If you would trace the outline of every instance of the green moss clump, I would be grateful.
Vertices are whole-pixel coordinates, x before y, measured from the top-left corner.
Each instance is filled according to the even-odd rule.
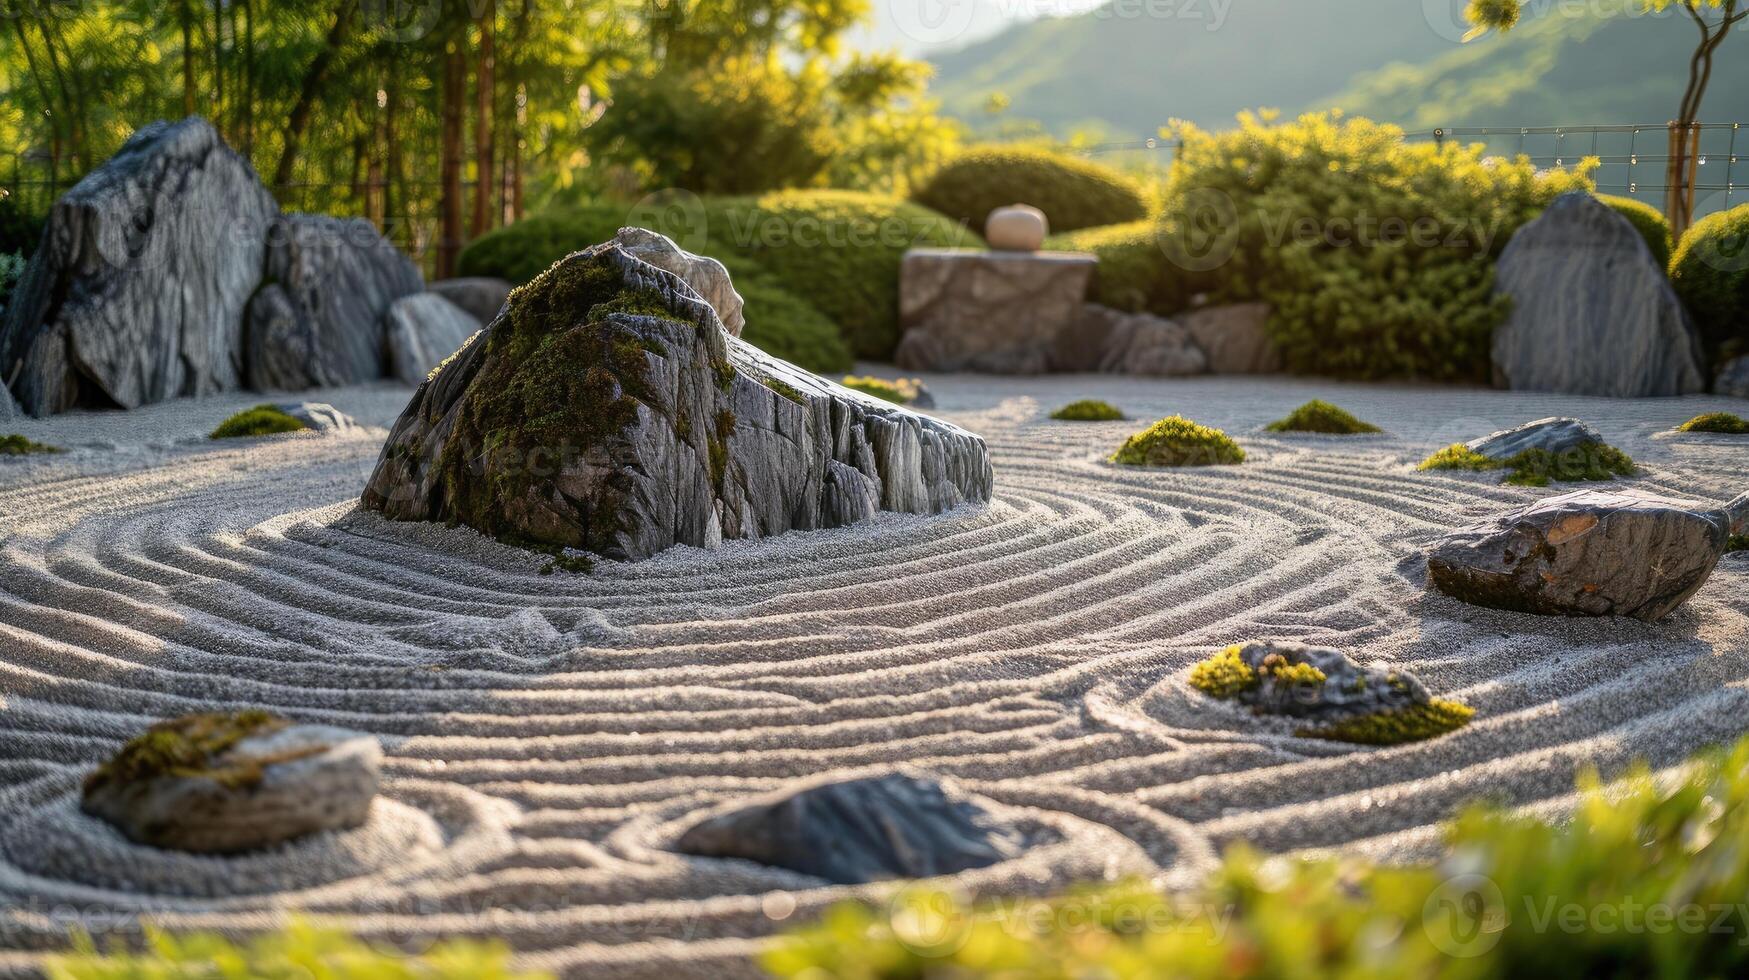
[[[1314,399],[1298,407],[1286,417],[1270,424],[1267,429],[1277,432],[1303,432],[1325,434],[1358,434],[1379,433],[1382,429],[1362,421],[1339,407],[1326,401]]]
[[[1123,412],[1106,402],[1099,400],[1080,400],[1063,406],[1050,414],[1050,419],[1064,421],[1111,421],[1122,420],[1126,417]]]
[[[871,376],[846,376],[841,383],[845,387],[896,404],[907,405],[915,401],[921,390],[920,382],[915,379],[899,379],[889,380]]]
[[[1295,733],[1299,736],[1368,745],[1393,745],[1433,738],[1461,728],[1474,717],[1474,709],[1466,705],[1442,699],[1435,699],[1425,704],[1419,704],[1398,710],[1348,718],[1326,725],[1302,729]]]
[[[1679,426],[1679,431],[1730,434],[1749,434],[1749,422],[1734,414],[1725,412],[1714,412],[1696,416]]]
[[[306,424],[270,404],[263,404],[236,414],[225,420],[210,434],[209,439],[219,439],[263,436],[304,430],[308,428]]]
[[[21,435],[13,434],[0,436],[0,456],[17,456],[37,454],[52,454],[64,452],[58,447],[35,442]]]
[[[1469,449],[1464,444],[1454,444],[1433,454],[1418,465],[1417,470],[1455,470],[1478,471],[1507,470],[1504,483],[1522,486],[1546,486],[1551,482],[1607,481],[1619,476],[1631,476],[1639,472],[1635,463],[1622,451],[1603,443],[1585,443],[1555,454],[1543,449],[1526,450],[1506,460],[1495,460]]]
[[[770,377],[762,377],[758,380],[768,388],[785,398],[797,404],[805,404],[805,399],[801,392],[793,386],[779,379]]]
[[[259,780],[264,760],[237,760],[215,767],[219,757],[247,737],[279,731],[290,723],[262,710],[247,710],[239,712],[194,714],[155,724],[127,743],[114,757],[87,775],[84,786],[86,792],[108,783],[132,784],[168,775],[209,775],[223,782],[244,784]]]
[[[1725,552],[1733,552],[1749,550],[1749,534],[1739,534],[1730,536],[1727,541],[1725,548]]]
[[[913,200],[980,231],[989,214],[996,208],[1021,202],[1038,208],[1046,215],[1050,228],[1063,232],[1135,221],[1146,217],[1148,208],[1140,188],[1124,174],[1099,164],[1041,149],[1010,146],[972,147],[940,168],[914,191]]]
[[[1160,420],[1147,429],[1133,435],[1110,457],[1110,461],[1122,465],[1171,467],[1239,464],[1245,459],[1245,453],[1233,440],[1220,430],[1200,425],[1177,415]]]
[[[1230,699],[1255,688],[1259,682],[1258,674],[1239,656],[1240,647],[1235,645],[1227,648],[1197,664],[1192,668],[1189,679],[1191,685],[1209,696],[1222,699]]]

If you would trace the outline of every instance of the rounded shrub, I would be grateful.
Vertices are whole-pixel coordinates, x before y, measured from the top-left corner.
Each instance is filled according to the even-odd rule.
[[[1177,415],[1160,420],[1148,428],[1131,436],[1109,460],[1120,465],[1172,467],[1238,464],[1245,460],[1245,453],[1232,439],[1219,429],[1203,426]]]
[[[528,283],[569,254],[612,239],[628,221],[628,209],[620,204],[590,203],[535,214],[474,239],[460,254],[458,264],[459,275],[502,278],[518,286]]]
[[[980,232],[992,209],[1017,203],[1032,205],[1045,213],[1052,231],[1067,232],[1091,227],[1136,221],[1147,216],[1147,205],[1140,187],[1119,172],[1091,162],[1036,148],[988,146],[969,149],[943,166],[914,191],[912,199]]]
[[[1696,416],[1679,426],[1679,431],[1740,435],[1749,433],[1749,422],[1732,413],[1722,412],[1714,412]]]
[[[730,255],[724,262],[736,290],[744,300],[744,325],[742,339],[765,352],[814,372],[831,373],[850,369],[855,359],[835,324],[812,304],[784,288],[776,276],[749,260]]]
[[[1166,317],[1190,307],[1192,295],[1212,287],[1213,279],[1205,273],[1193,272],[1169,261],[1161,245],[1161,227],[1157,222],[1145,220],[1123,224],[1096,227],[1050,237],[1044,247],[1052,250],[1091,253],[1100,259],[1089,292],[1090,301],[1128,312],[1149,312]]]
[[[1377,426],[1364,422],[1345,410],[1327,401],[1314,399],[1297,408],[1286,417],[1270,424],[1267,429],[1277,432],[1302,432],[1324,434],[1365,434],[1382,432]]]
[[[1749,203],[1707,216],[1694,223],[1678,243],[1670,265],[1672,283],[1695,321],[1709,349],[1720,358],[1749,352]]]
[[[1656,208],[1635,199],[1621,196],[1597,194],[1597,199],[1607,205],[1627,219],[1645,240],[1660,268],[1669,269],[1673,246],[1672,229],[1665,215]]]
[[[1066,405],[1051,413],[1050,419],[1062,421],[1111,421],[1122,420],[1126,417],[1123,412],[1106,402],[1099,400],[1080,400]]]

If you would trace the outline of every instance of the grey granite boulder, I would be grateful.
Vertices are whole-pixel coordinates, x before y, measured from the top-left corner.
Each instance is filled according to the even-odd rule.
[[[427,291],[442,297],[462,309],[482,326],[490,322],[504,306],[513,287],[507,280],[487,277],[463,277],[436,281],[427,284]]]
[[[1496,386],[1512,389],[1623,397],[1672,396],[1705,391],[1701,343],[1665,273],[1642,238],[1628,220],[1586,192],[1573,192],[1558,197],[1543,214],[1517,231],[1497,261],[1495,290],[1512,299],[1512,312],[1493,336],[1492,353]]]
[[[459,307],[435,293],[427,292],[403,297],[393,302],[385,316],[385,330],[390,376],[409,384],[419,385],[446,358],[457,351],[467,339],[480,329],[480,323]]]
[[[52,206],[43,240],[17,287],[0,326],[0,371],[23,410],[39,417],[81,405],[129,408],[183,396],[202,395],[241,388],[242,313],[262,274],[265,233],[279,211],[246,159],[229,149],[209,123],[193,117],[177,123],[157,122],[139,129],[113,158],[87,175]]]
[[[248,304],[246,370],[251,388],[288,391],[344,385],[382,378],[386,373],[384,317],[394,300],[424,291],[422,277],[414,264],[382,236],[368,221],[307,214],[284,215],[270,228],[262,288]]]
[[[309,429],[321,434],[340,434],[349,433],[358,429],[355,420],[327,403],[299,402],[278,403],[272,407],[301,422]]]
[[[1512,429],[1502,430],[1466,443],[1466,448],[1488,458],[1501,461],[1508,460],[1527,450],[1540,449],[1556,455],[1605,443],[1602,436],[1579,419],[1567,417],[1551,417],[1523,424]]]
[[[941,781],[900,773],[817,783],[801,790],[787,790],[698,823],[683,833],[675,847],[684,854],[718,858],[737,858],[795,871],[839,884],[935,877],[988,866],[1020,855],[1025,842],[1019,829],[1001,819],[981,800]]]
[[[155,725],[86,778],[82,796],[83,811],[105,820],[135,842],[165,849],[214,854],[231,854],[268,847],[317,832],[357,827],[365,821],[378,790],[381,749],[375,738],[328,726],[295,724],[257,711],[230,715],[192,715]]]
[[[852,524],[886,511],[929,515],[990,497],[993,475],[984,441],[956,427],[832,384],[728,336],[712,308],[682,280],[610,242],[572,255],[517,292],[504,312],[420,387],[393,429],[363,496],[363,505],[397,519],[456,522],[505,540],[583,549],[614,558],[639,559],[680,544],[714,548],[719,542]]]
[[[1268,331],[1268,321],[1273,309],[1269,304],[1253,302],[1203,308],[1179,314],[1175,319],[1189,334],[1193,343],[1205,354],[1208,371],[1217,374],[1261,374],[1276,373],[1282,371],[1282,359]]]
[[[1094,256],[1079,253],[978,251],[930,248],[907,251],[901,265],[899,304],[902,336],[894,362],[905,370],[1033,375],[1050,371],[1060,335],[1074,331],[1082,313],[1088,283],[1098,261]]]
[[[1423,684],[1410,673],[1399,670],[1362,666],[1340,651],[1295,642],[1251,642],[1238,648],[1237,655],[1255,675],[1258,683],[1238,695],[1239,700],[1259,713],[1321,723],[1396,711],[1430,703],[1433,699]],[[1315,669],[1324,679],[1312,682],[1293,669],[1305,665]]]
[[[0,421],[10,420],[18,416],[18,409],[3,381],[0,381]]]
[[[1428,553],[1430,580],[1439,591],[1472,604],[1538,614],[1585,616],[1618,615],[1656,621],[1671,612],[1702,585],[1722,555],[1728,538],[1749,528],[1749,493],[1720,508],[1633,491],[1583,490],[1545,499],[1435,540]]]
[[[713,308],[725,330],[733,337],[740,337],[744,326],[743,299],[733,287],[728,272],[719,260],[694,254],[681,249],[670,239],[656,232],[636,227],[626,227],[619,230],[613,241],[630,254],[649,264],[678,276]]]
[[[1206,373],[1208,359],[1183,326],[1171,320],[1144,313],[1125,313],[1107,310],[1105,315],[1116,314],[1105,334],[1098,367],[1101,372],[1145,376],[1183,376]]]
[[[1740,356],[1729,361],[1721,368],[1715,380],[1714,390],[1717,394],[1741,398],[1749,398],[1749,356]]]

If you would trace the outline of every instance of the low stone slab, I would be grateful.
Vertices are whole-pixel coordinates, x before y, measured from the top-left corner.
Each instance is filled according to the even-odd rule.
[[[1557,455],[1570,451],[1604,443],[1603,437],[1581,420],[1569,417],[1550,417],[1527,423],[1510,429],[1502,430],[1466,443],[1466,448],[1488,458],[1501,461],[1508,460],[1527,450],[1540,449]]]
[[[1217,374],[1275,374],[1282,370],[1281,356],[1266,328],[1273,308],[1268,303],[1244,303],[1198,309],[1177,315],[1175,319],[1189,334],[1195,345],[1205,354],[1208,371]]]
[[[993,814],[983,801],[943,781],[896,773],[816,784],[800,791],[786,791],[696,824],[681,836],[675,848],[684,853],[713,858],[737,858],[803,873],[838,884],[858,884],[881,880],[929,878],[988,866],[1018,856],[1023,848],[1023,833]]]
[[[1705,391],[1702,346],[1666,274],[1630,221],[1582,190],[1559,196],[1540,217],[1518,229],[1497,261],[1495,290],[1512,298],[1512,313],[1494,333],[1492,353],[1496,385],[1513,389],[1622,397],[1671,396]]]
[[[457,351],[467,339],[480,329],[480,323],[459,307],[435,293],[428,292],[405,296],[393,302],[385,316],[385,337],[391,376],[408,384],[419,385],[445,359]]]
[[[993,477],[985,442],[955,426],[838,386],[729,337],[711,307],[682,280],[611,241],[571,256],[516,293],[506,310],[422,385],[392,431],[363,496],[363,505],[397,519],[456,522],[505,540],[586,550],[612,558],[642,559],[679,544],[713,548],[726,539],[750,539],[857,523],[883,511],[930,515],[990,497]]]
[[[923,371],[975,371],[1000,374],[1032,375],[1049,372],[1059,336],[1076,328],[1097,258],[1082,253],[979,251],[948,249],[913,249],[903,259],[900,278],[900,325],[904,333],[894,359],[901,369]]]
[[[507,280],[488,277],[462,277],[428,283],[426,289],[458,306],[482,326],[490,322],[503,307],[513,287]]]
[[[1749,527],[1749,493],[1718,509],[1638,491],[1583,490],[1546,499],[1441,537],[1428,550],[1430,581],[1441,592],[1476,605],[1547,615],[1600,616],[1618,615],[1654,621],[1667,615],[1699,589],[1723,554],[1728,537]]]
[[[154,725],[86,779],[82,796],[83,810],[106,821],[135,842],[161,848],[201,853],[228,854],[264,848],[316,832],[355,827],[365,822],[378,789],[381,749],[375,738],[328,726],[295,724],[260,711],[229,715],[193,715]]]

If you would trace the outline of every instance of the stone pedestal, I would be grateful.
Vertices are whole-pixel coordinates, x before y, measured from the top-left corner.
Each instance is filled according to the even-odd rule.
[[[986,252],[948,249],[916,249],[905,254],[900,279],[900,320],[904,334],[895,358],[901,369],[923,371],[975,371],[1002,374],[1039,374],[1051,370],[1052,352],[1061,334],[1075,329],[1097,259],[1090,254],[1053,252]]]

